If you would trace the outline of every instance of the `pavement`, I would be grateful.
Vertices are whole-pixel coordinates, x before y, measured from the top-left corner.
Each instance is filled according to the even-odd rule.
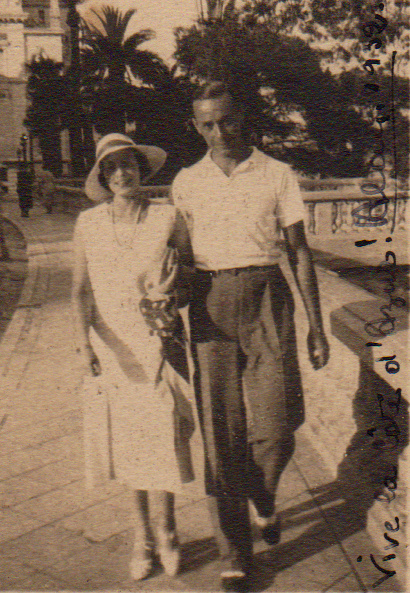
[[[132,493],[117,485],[86,491],[84,487],[81,389],[82,369],[74,348],[73,323],[69,300],[71,279],[73,215],[60,212],[46,215],[42,207],[35,205],[28,219],[21,219],[16,202],[9,201],[2,204],[3,214],[21,230],[27,242],[28,273],[20,299],[0,342],[0,590],[55,591],[61,590],[82,591],[94,590],[131,591],[218,591],[220,566],[204,493],[176,496],[176,518],[182,549],[181,573],[175,578],[168,577],[158,568],[150,578],[140,582],[130,581],[127,570],[132,544]],[[364,528],[365,523],[343,497],[342,492],[315,449],[302,433],[298,433],[295,455],[283,474],[278,493],[278,506],[283,526],[282,539],[278,545],[269,548],[255,533],[255,573],[252,586],[253,591],[403,591],[394,576],[376,585],[383,575],[372,563],[370,555],[381,558]]]

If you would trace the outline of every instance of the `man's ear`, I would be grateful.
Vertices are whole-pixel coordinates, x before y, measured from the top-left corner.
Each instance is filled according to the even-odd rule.
[[[198,127],[197,121],[196,120],[194,116],[191,120],[191,122],[193,125],[198,134],[202,135],[201,134],[201,133]]]

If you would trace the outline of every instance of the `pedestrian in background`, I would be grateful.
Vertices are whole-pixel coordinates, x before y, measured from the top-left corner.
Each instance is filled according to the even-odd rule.
[[[55,177],[51,171],[40,168],[36,174],[35,189],[37,199],[41,202],[45,209],[47,214],[51,214],[53,207],[55,204],[56,189],[55,184]]]
[[[19,163],[19,167],[17,173],[17,192],[19,201],[19,205],[22,217],[29,217],[29,211],[33,205],[33,175],[27,165],[23,163]]]

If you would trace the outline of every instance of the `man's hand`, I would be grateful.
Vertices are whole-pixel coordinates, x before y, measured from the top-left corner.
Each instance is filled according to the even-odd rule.
[[[313,331],[312,328],[309,332],[307,340],[308,349],[310,361],[314,369],[317,370],[323,368],[327,363],[329,359],[329,346],[326,338],[323,332],[319,331]]]

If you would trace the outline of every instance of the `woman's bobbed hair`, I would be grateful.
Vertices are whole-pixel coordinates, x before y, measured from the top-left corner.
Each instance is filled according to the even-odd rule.
[[[142,181],[151,173],[151,169],[148,163],[148,161],[144,154],[130,147],[130,150],[133,150],[139,169],[140,173],[140,177]],[[103,165],[104,159],[99,163],[99,167],[98,180],[103,188],[109,191],[109,186],[104,174],[103,169]]]

